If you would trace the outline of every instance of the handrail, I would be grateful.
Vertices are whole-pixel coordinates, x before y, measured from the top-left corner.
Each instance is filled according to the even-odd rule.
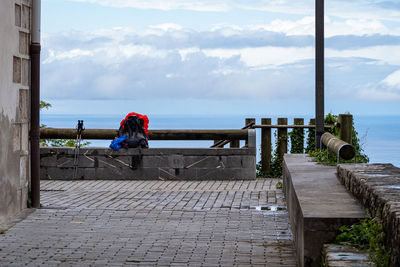
[[[211,146],[210,148],[218,147],[222,147],[227,144],[231,142],[231,140],[221,140]],[[251,122],[242,128],[241,129],[243,130],[251,128],[254,128],[255,122]]]
[[[149,139],[152,140],[211,140],[220,139],[243,140],[247,140],[248,136],[248,130],[239,130],[235,129],[229,130],[219,130],[209,129],[205,130],[191,129],[190,130],[184,129],[178,130],[149,130]],[[76,138],[76,129],[54,128],[42,128],[40,131],[40,139],[72,139]],[[112,140],[117,136],[117,129],[86,129],[82,134],[82,139]]]
[[[251,128],[277,128],[277,129],[281,128],[285,129],[292,128],[311,129],[312,129],[316,127],[315,125],[255,125]],[[325,125],[325,129],[330,129],[336,126],[337,125]]]

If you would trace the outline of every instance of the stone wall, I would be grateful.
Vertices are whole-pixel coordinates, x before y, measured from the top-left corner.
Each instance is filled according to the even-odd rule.
[[[79,165],[77,179],[102,179],[125,180],[145,179],[176,180],[191,180],[256,179],[256,147],[249,148],[220,148],[216,149],[204,148],[154,148],[138,150],[139,149],[121,149],[117,152],[107,148],[85,148],[80,150]],[[72,179],[74,171],[74,148],[53,148],[41,148],[41,179]]]
[[[5,1],[0,1],[0,34],[1,38],[0,53],[0,63],[1,67],[0,76],[0,127],[1,131],[0,140],[0,224],[4,222],[26,208],[28,195],[29,181],[29,165],[30,159],[29,154],[29,99],[30,65],[29,52],[31,20],[31,0],[9,0]]]
[[[383,228],[386,235],[386,244],[391,250],[391,266],[400,266],[400,168],[397,168],[390,164],[360,164],[350,165],[344,164],[338,166],[338,174],[341,181],[351,193],[361,201],[366,208],[370,210],[372,216],[381,216],[383,223]]]

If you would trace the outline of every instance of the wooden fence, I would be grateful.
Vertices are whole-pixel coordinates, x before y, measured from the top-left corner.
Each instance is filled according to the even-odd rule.
[[[304,118],[295,118],[292,125],[288,125],[288,118],[277,118],[277,125],[273,125],[271,118],[261,118],[261,124],[256,124],[256,118],[245,118],[245,127],[257,128],[261,128],[261,171],[268,174],[271,170],[271,165],[270,167],[273,152],[272,135],[272,129],[276,129],[276,149],[278,157],[282,160],[285,153],[288,153],[289,141],[289,136],[288,129],[296,130],[296,143],[292,145],[291,153],[304,153],[305,149],[305,130],[312,131],[312,135],[315,130],[315,119],[311,119],[307,125],[304,124]],[[339,127],[339,138],[351,145],[353,116],[350,114],[339,114],[338,121],[335,125],[325,125],[325,130],[328,130],[334,127]],[[215,144],[221,143],[218,145],[214,145],[214,147],[222,147],[228,143],[230,143],[230,147],[239,147],[238,141],[231,142],[225,140],[224,142],[218,141],[214,141]],[[295,144],[296,150],[292,148]]]

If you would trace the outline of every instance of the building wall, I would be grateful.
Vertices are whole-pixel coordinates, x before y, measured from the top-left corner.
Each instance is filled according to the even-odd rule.
[[[28,191],[30,178],[29,161],[30,163],[29,140],[29,132],[30,108],[29,103],[30,65],[29,54],[31,19],[31,0],[1,0],[0,3],[0,81],[0,223],[15,215],[19,212],[27,207]]]

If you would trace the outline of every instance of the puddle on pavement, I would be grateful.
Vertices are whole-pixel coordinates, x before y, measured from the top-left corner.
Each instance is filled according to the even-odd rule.
[[[369,173],[364,173],[363,175],[371,177],[389,177],[392,175],[384,174]]]
[[[378,188],[391,189],[400,189],[400,185],[385,185],[381,186],[378,186]]]
[[[254,206],[256,207],[251,207],[258,211],[277,211],[286,210],[286,207],[276,206]]]

